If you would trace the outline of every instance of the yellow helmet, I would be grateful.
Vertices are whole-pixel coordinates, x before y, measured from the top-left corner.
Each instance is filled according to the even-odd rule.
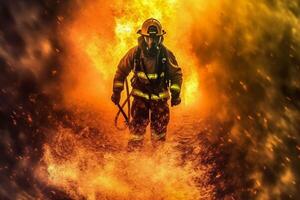
[[[159,21],[153,18],[149,18],[142,24],[142,28],[136,33],[143,35],[144,36],[156,35],[154,36],[161,36],[167,33],[163,30],[161,25]]]

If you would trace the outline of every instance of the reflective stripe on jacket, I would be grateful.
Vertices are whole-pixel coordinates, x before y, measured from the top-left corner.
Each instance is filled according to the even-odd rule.
[[[134,58],[138,48],[137,46],[130,49],[120,61],[117,68],[114,78],[113,91],[116,92],[121,92],[124,88],[124,80],[133,69],[134,67]],[[178,64],[174,55],[171,51],[166,48],[167,58],[166,66],[168,75],[168,79],[170,80],[170,93],[181,93],[182,77],[182,71]],[[156,61],[156,57],[152,57],[146,56],[141,50],[141,60],[142,58],[147,72],[147,77],[144,71],[140,71],[136,72],[136,76],[141,80],[141,82],[145,83],[149,82],[148,77],[151,81],[159,78],[155,68]],[[161,99],[165,98],[169,98],[169,94],[167,95],[159,95],[169,93],[163,88],[153,88],[156,90],[160,91],[158,95],[154,94],[149,96],[148,92],[144,91],[140,88],[135,88],[133,84],[133,88],[135,91],[139,90],[138,94],[147,94],[143,95],[133,94],[137,96],[142,96],[147,99],[151,99],[152,100],[161,98]],[[165,75],[164,71],[160,74],[160,78],[164,79],[163,78]]]

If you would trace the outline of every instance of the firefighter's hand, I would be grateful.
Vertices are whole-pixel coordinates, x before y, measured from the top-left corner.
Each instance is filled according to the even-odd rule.
[[[111,100],[113,103],[117,105],[118,104],[119,104],[121,96],[120,93],[116,92],[113,92],[112,97],[111,95]]]
[[[171,105],[172,107],[180,104],[181,103],[181,99],[179,95],[180,94],[175,94],[177,95],[172,95],[171,100]]]

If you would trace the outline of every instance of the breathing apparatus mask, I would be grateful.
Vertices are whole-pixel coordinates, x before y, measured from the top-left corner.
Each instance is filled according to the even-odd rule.
[[[158,36],[155,34],[151,34],[148,36],[144,36],[143,35],[146,46],[146,48],[148,52],[150,55],[154,55],[159,50],[161,42],[162,42],[162,36]]]

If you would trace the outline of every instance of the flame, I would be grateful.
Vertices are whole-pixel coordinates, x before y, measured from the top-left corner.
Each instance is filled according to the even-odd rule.
[[[152,1],[143,1],[131,0],[125,1],[121,0],[117,0],[111,3],[100,1],[94,1],[83,6],[73,22],[67,26],[66,31],[68,33],[66,39],[69,43],[73,55],[71,59],[66,59],[66,65],[70,66],[73,70],[77,71],[72,77],[78,85],[74,87],[73,82],[66,90],[66,100],[73,101],[79,97],[90,102],[98,101],[103,96],[109,96],[112,88],[112,79],[119,61],[129,49],[137,44],[138,30],[147,18],[153,17],[159,20],[162,24],[167,33],[165,37],[165,43],[167,47],[173,51],[179,62],[184,74],[184,80],[182,90],[184,105],[188,106],[195,103],[199,95],[194,95],[199,92],[199,76],[195,75],[199,67],[196,63],[197,57],[193,55],[189,42],[184,35],[188,35],[188,30],[180,30],[179,27],[185,26],[183,20],[177,21],[174,17],[182,9],[182,2],[175,0],[162,1],[158,0]],[[83,95],[78,95],[83,93],[83,87],[90,92]],[[67,82],[71,82],[70,73],[66,78]],[[91,99],[91,94],[99,94],[95,96]],[[79,64],[80,68],[73,68]],[[181,44],[185,41],[185,45]]]
[[[178,161],[179,154],[170,147],[172,146],[166,146],[153,154],[145,152],[128,153],[122,152],[115,153],[101,151],[97,148],[91,148],[94,144],[95,138],[89,138],[88,143],[84,142],[83,135],[77,136],[68,129],[60,129],[57,135],[52,141],[45,145],[44,161],[47,165],[46,173],[48,174],[47,179],[48,183],[55,186],[64,189],[73,199],[80,199],[84,197],[89,200],[102,199],[134,199],[138,200],[157,199],[164,199],[168,200],[183,199],[189,200],[201,198],[209,199],[211,188],[199,188],[194,181],[194,177],[200,177],[204,168],[200,170],[195,170],[191,164],[184,165],[180,165]],[[202,180],[206,179],[203,175]]]
[[[110,113],[114,110],[109,98],[112,88],[112,81],[118,62],[131,47],[137,45],[137,31],[146,18],[154,17],[160,21],[167,33],[164,43],[173,51],[183,71],[184,79],[182,88],[183,106],[195,105],[200,97],[200,84],[197,58],[192,49],[191,42],[185,36],[190,34],[190,24],[186,24],[184,19],[179,20],[173,17],[178,13],[182,12],[182,8],[188,10],[181,1],[173,0],[162,1],[116,0],[112,2],[96,0],[82,5],[79,11],[76,10],[72,21],[66,25],[64,38],[70,50],[64,65],[69,66],[64,78],[65,101],[67,105],[72,104],[80,105],[82,101],[101,107],[102,114]],[[57,133],[57,137],[65,139],[52,142],[45,146],[44,160],[47,166],[48,179],[49,183],[65,190],[68,194],[78,200],[82,196],[88,199],[139,199],[143,200],[152,199],[164,199],[168,200],[183,199],[211,199],[211,189],[199,187],[195,184],[194,179],[203,173],[189,165],[181,166],[177,163],[179,159],[175,150],[163,149],[154,155],[145,153],[136,154],[100,152],[97,148],[90,149],[98,139],[90,137],[88,144],[83,144],[83,137],[76,137],[66,129]],[[109,136],[114,137],[110,130]],[[104,139],[99,139],[100,144]]]
[[[194,72],[189,75],[191,76],[188,76],[186,81],[184,85],[184,101],[186,105],[194,105],[199,99],[199,94],[200,96],[199,89],[199,75],[196,73],[198,72]]]
[[[68,130],[58,130],[55,140],[45,145],[44,160],[46,164],[46,173],[49,183],[68,193],[76,199],[211,199],[201,187],[192,180],[197,179],[200,186],[205,180],[199,177],[201,165],[178,164],[177,152],[173,149],[164,148],[153,155],[149,152],[134,154],[128,154],[121,151],[115,142],[112,149],[105,145],[106,139],[96,136],[103,135],[124,141],[123,135],[114,133],[106,119],[107,113],[112,113],[112,103],[108,104],[112,79],[118,61],[130,47],[136,44],[135,32],[146,18],[155,17],[161,21],[167,32],[165,43],[175,54],[184,72],[183,99],[185,106],[175,107],[185,111],[188,106],[196,109],[199,103],[211,104],[214,109],[206,109],[214,117],[206,123],[217,131],[207,127],[198,127],[202,116],[189,113],[180,116],[182,120],[172,120],[178,131],[170,132],[179,135],[185,134],[195,139],[206,134],[208,145],[229,147],[222,156],[221,151],[209,153],[207,160],[222,159],[216,167],[221,167],[220,173],[211,173],[213,181],[217,188],[215,195],[228,191],[234,193],[232,197],[227,196],[223,199],[237,199],[240,195],[245,199],[249,199],[245,193],[253,192],[257,199],[295,199],[299,192],[299,123],[300,116],[297,101],[300,86],[299,79],[299,44],[300,40],[299,11],[299,3],[281,0],[255,2],[248,0],[207,1],[201,0],[170,1],[97,0],[93,1],[72,1],[73,15],[69,16],[70,11],[63,13],[64,17],[57,16],[57,24],[53,23],[56,14],[67,2],[17,4],[5,3],[0,7],[3,26],[0,51],[2,97],[1,116],[5,121],[3,139],[4,149],[3,166],[0,167],[3,188],[0,195],[8,198],[23,199],[36,199],[44,193],[53,197],[54,191],[50,191],[38,182],[29,187],[27,181],[34,182],[31,172],[35,166],[41,141],[50,131],[52,125],[56,127],[56,122],[73,127],[76,133]],[[61,89],[60,85],[64,87],[64,95],[66,102],[80,107],[82,102],[88,101],[83,114],[89,115],[88,120],[83,120],[81,115],[65,115],[60,108],[75,114],[77,110],[73,110],[59,104]],[[197,148],[183,149],[184,155],[193,155],[184,161],[193,162],[194,158],[203,157],[189,151],[200,151],[204,147],[197,143]],[[90,126],[99,131],[93,136],[86,136],[80,128]],[[230,122],[227,129],[213,124],[215,119]],[[216,180],[224,175],[230,182],[221,183]],[[60,38],[56,38],[58,33],[63,37],[65,46],[61,48]],[[92,118],[94,112],[101,115],[100,121]],[[60,67],[59,57],[64,59],[64,67]],[[85,110],[89,105],[94,111]],[[223,159],[223,155],[229,159],[227,163]],[[58,81],[62,74],[63,82]],[[91,103],[97,104],[97,109]],[[187,142],[190,148],[192,142]]]

